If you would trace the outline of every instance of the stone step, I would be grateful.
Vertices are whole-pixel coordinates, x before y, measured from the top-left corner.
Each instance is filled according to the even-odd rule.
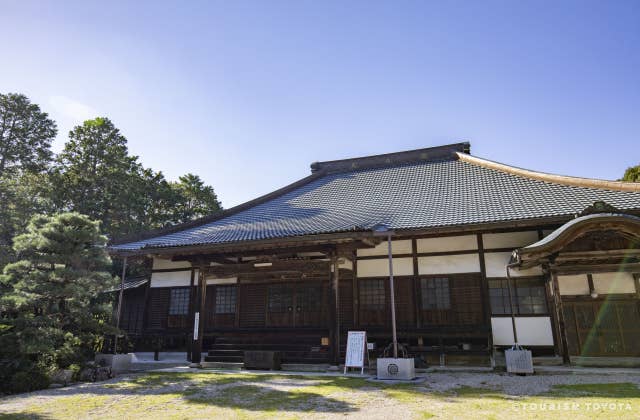
[[[202,368],[209,369],[213,369],[234,370],[241,370],[244,365],[243,363],[223,362],[208,362],[206,361],[201,363]]]
[[[205,362],[211,362],[232,363],[243,363],[243,356],[223,356],[213,355],[209,355],[204,357]]]
[[[285,371],[313,372],[325,372],[329,369],[330,365],[328,364],[322,364],[300,363],[286,363],[281,365],[281,369]]]

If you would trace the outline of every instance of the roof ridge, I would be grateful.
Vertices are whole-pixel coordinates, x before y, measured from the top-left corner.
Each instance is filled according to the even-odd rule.
[[[400,165],[402,164],[423,162],[436,161],[451,158],[456,158],[456,153],[470,153],[470,142],[461,142],[446,145],[382,154],[336,160],[315,162],[310,165],[312,173],[322,171],[325,173],[333,173],[348,172],[356,170]]]
[[[636,182],[632,182],[614,181],[554,174],[530,170],[501,163],[471,155],[463,152],[455,152],[460,160],[472,164],[524,177],[547,182],[573,186],[631,192],[640,192],[640,183]]]

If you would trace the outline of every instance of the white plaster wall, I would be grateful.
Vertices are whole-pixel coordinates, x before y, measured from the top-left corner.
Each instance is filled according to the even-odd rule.
[[[494,345],[513,345],[514,343],[512,325],[511,318],[507,317],[492,317],[491,321],[493,340]]]
[[[344,261],[340,263],[339,264],[339,268],[341,268],[351,270],[353,269],[353,263],[351,260],[345,259],[344,260]]]
[[[189,269],[188,271],[162,272],[158,272],[152,273],[151,278],[151,282],[150,287],[173,287],[190,286],[191,272]]]
[[[588,278],[586,274],[580,274],[576,275],[562,275],[558,276],[558,284],[561,295],[589,295],[590,293],[588,281]]]
[[[484,249],[509,248],[517,248],[529,245],[538,241],[538,235],[537,231],[525,231],[521,232],[513,232],[499,233],[483,234],[483,243]]]
[[[466,235],[462,236],[453,236],[430,238],[417,239],[417,253],[441,252],[456,251],[473,250],[477,249],[477,239],[476,235]]]
[[[236,284],[237,282],[237,277],[231,277],[227,278],[223,278],[207,279],[206,283],[208,284],[206,285],[219,285]]]
[[[184,261],[174,261],[163,259],[157,258],[153,258],[153,270],[166,269],[191,268],[191,263]]]
[[[357,263],[357,277],[372,277],[389,276],[388,259],[382,259],[360,260]],[[393,266],[394,276],[413,275],[413,258],[393,258]]]
[[[373,248],[365,248],[357,250],[357,256],[364,256],[388,255],[388,244],[386,240],[385,240]],[[412,254],[412,242],[409,238],[409,240],[392,240],[392,254]]]
[[[418,258],[418,274],[442,274],[461,273],[480,272],[479,254],[463,254],[461,255],[451,255],[443,256],[421,257]]]
[[[523,345],[552,346],[554,343],[550,317],[516,317],[515,321],[519,344]],[[493,317],[491,320],[493,339],[495,345],[514,345],[514,340],[513,335],[512,322],[510,317]]]
[[[506,265],[510,262],[511,252],[487,252],[483,255],[485,256],[486,277],[499,277],[506,278]],[[530,276],[543,275],[542,270],[540,266],[534,267],[524,270],[511,269],[511,277],[526,276]]]
[[[636,293],[633,275],[631,273],[623,272],[612,272],[610,273],[593,273],[592,275],[595,291],[599,294],[611,294],[618,293],[622,294],[627,293]]]
[[[543,345],[552,346],[554,343],[550,317],[516,317],[516,329],[518,336],[518,342],[522,345]]]

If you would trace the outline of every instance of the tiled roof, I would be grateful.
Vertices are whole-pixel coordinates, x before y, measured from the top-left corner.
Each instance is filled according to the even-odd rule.
[[[396,230],[456,226],[575,215],[596,201],[603,201],[621,210],[640,209],[640,191],[626,191],[546,181],[460,159],[460,153],[468,152],[468,143],[453,146],[449,153],[432,153],[433,148],[407,152],[407,159],[403,162],[402,153],[386,155],[377,160],[370,158],[348,160],[314,164],[316,172],[308,180],[253,204],[204,222],[146,239],[112,246],[114,250],[135,250],[147,248],[218,244],[246,241],[349,231],[365,231],[380,223]]]

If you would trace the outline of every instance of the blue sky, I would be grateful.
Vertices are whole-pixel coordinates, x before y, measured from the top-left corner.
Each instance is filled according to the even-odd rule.
[[[214,187],[226,208],[308,175],[310,162],[398,151],[467,140],[471,142],[472,154],[522,167],[554,173],[610,179],[619,178],[626,167],[640,163],[640,1],[464,1],[269,1],[137,2],[4,0],[0,5],[0,39],[4,40],[0,62],[0,92],[22,92],[39,104],[59,123],[60,133],[53,150],[59,151],[73,125],[93,116],[109,116],[128,138],[130,150],[147,165],[173,179],[189,171],[200,175]]]

